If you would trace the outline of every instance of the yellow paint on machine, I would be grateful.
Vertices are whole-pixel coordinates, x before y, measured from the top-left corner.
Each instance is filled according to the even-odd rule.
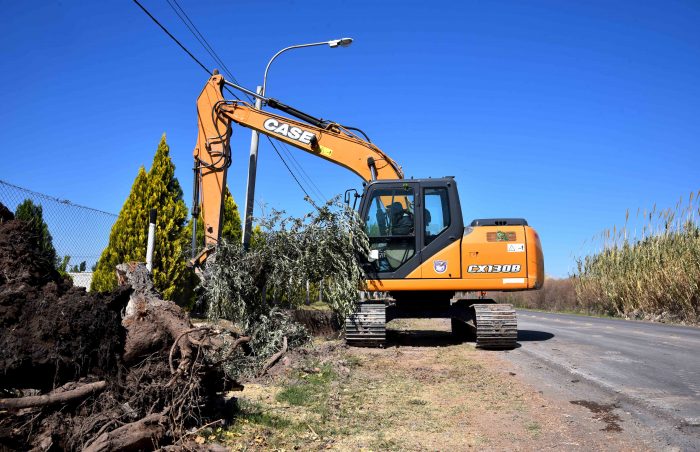
[[[394,279],[372,280],[367,281],[369,291],[481,291],[496,290],[500,291],[521,290],[535,286],[537,280],[532,280],[528,278],[523,278],[523,282],[518,284],[510,283],[505,283],[502,277],[494,277],[487,279],[467,279],[459,278],[429,279]]]
[[[480,226],[466,229],[463,237],[427,259],[404,279],[368,280],[368,289],[374,291],[411,291],[430,290],[459,291],[486,291],[490,290],[509,291],[541,288],[544,280],[544,261],[540,242],[536,232],[528,226]],[[499,232],[511,237],[515,236],[515,241],[502,241],[488,242],[487,237]],[[446,261],[446,270],[439,274],[440,265],[436,265],[436,261]]]
[[[461,278],[461,253],[460,240],[457,240],[444,248],[434,255],[428,258],[417,268],[406,277],[408,279],[414,279],[429,278],[433,279],[454,278]],[[445,271],[439,272],[444,264]]]

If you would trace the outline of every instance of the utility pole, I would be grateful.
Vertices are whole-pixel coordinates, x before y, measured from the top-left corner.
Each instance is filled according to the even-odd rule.
[[[245,252],[249,249],[251,236],[252,223],[254,208],[254,200],[256,177],[258,153],[259,141],[259,132],[253,129],[251,139],[249,162],[249,168],[247,186],[245,207],[244,226],[242,241]],[[256,97],[255,102],[255,108],[259,110],[262,108],[262,101],[260,97]],[[258,85],[256,90],[257,94],[263,95],[263,87]]]
[[[248,178],[246,197],[245,212],[243,222],[243,227],[242,242],[244,250],[248,250],[250,245],[254,207],[255,188],[259,138],[259,132],[252,130],[251,141]],[[277,52],[268,62],[264,72],[262,86],[258,86],[256,91],[259,95],[264,97],[266,93],[266,85],[268,72],[271,64],[278,56],[287,51],[294,49],[317,46],[327,45],[331,48],[346,47],[352,44],[353,38],[342,38],[328,41],[289,46]],[[255,104],[255,108],[259,110],[262,108],[262,100],[256,96]]]

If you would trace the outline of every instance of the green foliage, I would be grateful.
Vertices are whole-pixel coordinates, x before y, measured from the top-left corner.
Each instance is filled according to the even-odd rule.
[[[57,266],[57,270],[61,276],[66,276],[68,272],[68,265],[70,260],[70,256],[66,255],[65,255],[58,264]]]
[[[81,272],[85,272],[86,270],[86,261],[82,261],[80,264],[76,264],[71,266],[70,268],[70,272],[75,273]]]
[[[300,306],[305,300],[306,281],[317,284],[323,279],[324,289],[324,299],[341,318],[346,317],[353,309],[365,275],[360,263],[369,253],[369,243],[360,219],[355,212],[337,202],[337,198],[301,218],[283,217],[284,212],[273,211],[271,215],[260,220],[261,236],[260,244],[246,253],[235,243],[224,242],[218,250],[213,264],[207,266],[207,283],[206,290],[209,303],[209,315],[214,318],[225,318],[236,321],[253,318],[260,312],[265,312],[270,297],[275,305]]]
[[[221,237],[230,242],[241,242],[242,238],[242,232],[241,219],[238,207],[227,186],[225,191],[224,206],[222,232]]]
[[[232,243],[240,243],[242,236],[242,229],[240,216],[237,205],[230,192],[227,186],[225,191],[223,221],[222,226],[222,238]],[[176,301],[187,309],[192,309],[196,300],[196,288],[199,283],[199,279],[189,267],[185,273],[185,278],[182,285],[181,294]],[[192,217],[183,231],[181,242],[181,247],[187,260],[192,257],[191,245],[192,235]],[[201,214],[197,219],[197,232],[196,236],[197,252],[201,251],[204,246],[204,223]]]
[[[148,176],[144,168],[140,167],[131,189],[130,193],[122,208],[114,225],[111,230],[108,245],[103,251],[94,270],[91,286],[92,291],[108,291],[116,288],[117,284],[115,269],[118,264],[131,261],[145,261],[148,220],[148,213],[146,205],[146,195],[148,180]]]
[[[156,228],[152,275],[155,287],[160,291],[165,299],[175,299],[179,294],[179,286],[185,275],[186,265],[180,239],[187,217],[187,209],[183,199],[182,190],[175,176],[175,167],[169,155],[169,147],[163,135],[148,175],[147,211],[153,208],[158,210]]]
[[[283,337],[287,337],[291,346],[303,340],[303,334],[280,308],[300,306],[305,300],[306,281],[316,285],[323,279],[324,299],[342,319],[353,310],[365,277],[360,262],[369,253],[369,244],[361,222],[356,213],[337,202],[337,198],[302,218],[283,217],[283,212],[274,211],[269,217],[261,219],[259,236],[249,251],[244,253],[240,243],[222,241],[214,258],[207,263],[204,288],[209,317],[213,319],[224,318],[232,321],[253,338],[250,343],[255,355],[246,363],[240,355],[235,355],[232,368],[257,369],[263,361],[280,349]]]
[[[15,214],[15,219],[28,222],[35,231],[38,236],[38,242],[41,255],[43,256],[57,268],[60,263],[58,260],[57,254],[53,245],[53,240],[47,225],[43,218],[43,207],[39,204],[35,204],[29,199],[25,199],[22,203],[17,206]]]
[[[147,174],[144,168],[140,168],[130,194],[123,206],[116,222],[112,229],[108,246],[102,253],[93,276],[92,290],[103,291],[114,289],[117,283],[114,269],[117,264],[130,261],[145,261],[150,209],[154,208],[158,210],[153,263],[153,279],[156,287],[166,299],[177,299],[181,294],[184,280],[187,276],[183,249],[182,236],[187,214],[187,209],[182,198],[182,190],[174,174],[175,168],[169,156],[169,147],[163,134],[150,170]]]
[[[698,222],[700,210],[692,192],[688,205],[684,207],[681,201],[674,208],[657,212],[655,207],[649,212],[637,212],[636,224],[631,223],[628,211],[625,226],[619,230],[615,227],[595,238],[598,245],[598,251],[578,259],[575,280],[577,298],[581,304],[601,313],[617,316],[696,323],[700,322],[700,228]]]

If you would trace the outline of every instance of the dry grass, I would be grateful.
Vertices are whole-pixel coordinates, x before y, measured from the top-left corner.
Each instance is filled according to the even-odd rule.
[[[423,334],[412,336],[415,344],[386,349],[365,349],[347,348],[337,341],[316,342],[286,366],[277,367],[275,376],[247,385],[242,393],[237,393],[240,409],[237,421],[227,428],[201,431],[201,441],[219,442],[233,450],[328,450],[349,451],[496,450],[561,450],[572,444],[587,444],[585,450],[607,449],[614,450],[635,449],[623,438],[599,434],[600,426],[582,409],[583,418],[572,417],[577,410],[567,401],[560,404],[544,400],[539,393],[519,382],[508,364],[499,359],[498,354],[475,350],[472,344],[454,344],[439,346],[420,345]],[[437,342],[449,332],[449,320],[411,320],[390,323],[391,329],[400,329],[407,339],[417,331],[430,331]]]
[[[574,280],[570,278],[559,279],[553,278],[546,278],[542,289],[532,291],[516,292],[501,292],[488,294],[497,301],[503,303],[510,303],[517,307],[521,308],[565,312],[583,312],[590,313],[583,305],[578,302],[574,286]]]
[[[490,294],[495,300],[524,308],[614,316],[628,318],[695,324],[700,323],[700,228],[698,222],[700,211],[697,197],[691,193],[687,204],[681,199],[673,209],[644,211],[638,210],[633,219],[627,211],[623,227],[605,230],[591,240],[592,251],[587,255],[577,259],[577,270],[573,276],[563,279],[547,278],[542,289],[534,291]]]
[[[681,199],[674,208],[657,211],[655,206],[650,212],[638,210],[636,217],[631,219],[628,210],[623,227],[606,230],[593,240],[596,251],[578,260],[575,284],[577,298],[582,305],[610,315],[657,320],[665,320],[686,323],[697,323],[700,319],[700,229],[698,223],[699,209],[696,198],[692,192],[686,205]]]

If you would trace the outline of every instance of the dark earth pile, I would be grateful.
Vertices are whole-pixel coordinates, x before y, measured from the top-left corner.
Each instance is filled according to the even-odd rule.
[[[47,390],[88,374],[100,375],[117,372],[116,358],[123,347],[124,335],[119,312],[129,299],[129,291],[124,289],[108,295],[87,294],[84,289],[74,288],[69,280],[61,277],[52,264],[38,253],[38,236],[27,223],[16,220],[0,222],[0,370],[0,389],[19,389],[32,388]]]
[[[220,364],[223,352],[229,353],[247,339],[207,328],[193,328],[187,316],[173,303],[162,300],[149,284],[150,279],[142,264],[128,264],[122,276],[126,284],[110,294],[88,293],[72,286],[70,279],[64,279],[38,251],[38,235],[28,223],[12,219],[12,214],[0,203],[0,450],[98,450],[151,449],[176,443],[187,448],[186,431],[211,420],[223,418],[221,394],[237,384],[226,380]],[[122,313],[131,300],[132,315],[122,320]]]

